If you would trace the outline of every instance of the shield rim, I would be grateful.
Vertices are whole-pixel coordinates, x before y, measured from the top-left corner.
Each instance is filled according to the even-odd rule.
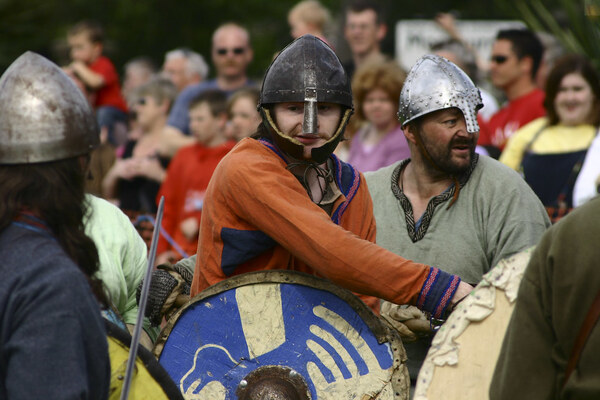
[[[296,284],[327,291],[345,301],[359,316],[368,327],[377,340],[378,344],[389,343],[392,354],[394,368],[390,375],[390,382],[395,400],[409,400],[409,393],[410,381],[406,364],[407,356],[399,333],[386,321],[375,314],[362,300],[349,290],[339,286],[329,280],[306,273],[292,270],[262,270],[236,275],[213,285],[207,288],[192,298],[173,315],[161,331],[154,345],[153,353],[158,361],[165,344],[180,316],[189,308],[201,301],[226,291],[248,285],[277,283],[282,284]]]

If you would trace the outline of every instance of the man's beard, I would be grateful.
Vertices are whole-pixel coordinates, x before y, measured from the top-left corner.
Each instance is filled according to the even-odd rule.
[[[447,146],[443,147],[439,145],[433,145],[423,140],[423,146],[435,164],[434,167],[441,170],[447,174],[456,176],[465,172],[469,169],[475,153],[475,141],[471,138],[469,139],[453,139]],[[461,145],[470,146],[468,159],[462,158],[457,158],[452,156],[452,148],[457,145]]]

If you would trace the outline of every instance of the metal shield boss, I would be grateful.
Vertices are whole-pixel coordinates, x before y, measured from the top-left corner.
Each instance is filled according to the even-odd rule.
[[[405,81],[400,95],[398,116],[401,121],[403,127],[410,122],[422,116],[435,111],[455,107],[461,110],[465,119],[468,133],[475,133],[479,131],[479,126],[477,120],[477,112],[483,105],[479,90],[468,76],[456,65],[444,58],[436,55],[425,55],[417,61],[410,71]]]
[[[186,399],[209,399],[214,400],[237,399],[251,400],[258,399],[314,400],[319,399],[407,399],[409,382],[403,346],[397,334],[381,321],[358,297],[326,280],[293,271],[260,271],[230,278],[206,289],[175,315],[161,332],[154,351],[161,364],[176,383]]]
[[[99,144],[99,130],[93,111],[81,92],[70,78],[56,64],[33,52],[26,52],[13,62],[0,79],[0,164],[25,164],[60,160],[88,153]]]

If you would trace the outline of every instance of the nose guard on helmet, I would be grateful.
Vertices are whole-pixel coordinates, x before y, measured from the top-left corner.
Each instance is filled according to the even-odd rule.
[[[479,90],[468,76],[456,65],[442,57],[434,55],[425,55],[412,67],[406,79],[400,95],[398,117],[402,122],[402,128],[410,122],[422,116],[435,111],[455,107],[460,109],[465,118],[467,130],[471,134],[479,131],[479,126],[477,120],[477,111],[483,107],[481,96]]]
[[[341,105],[344,111],[337,130],[325,144],[311,150],[311,160],[320,163],[324,162],[334,151],[342,137],[346,125],[353,111],[352,96],[349,79],[338,57],[329,46],[319,39],[311,35],[304,35],[284,48],[271,64],[266,72],[260,96],[259,107],[263,120],[272,133],[272,137],[278,146],[286,153],[297,159],[303,159],[304,145],[297,140],[286,135],[279,130],[268,107],[276,103],[295,102],[304,103],[304,112],[302,130],[303,134],[309,134],[318,135],[318,103],[331,103]]]
[[[318,135],[318,123],[317,94],[316,88],[307,88],[305,92],[304,110],[304,114],[302,130],[302,134],[311,134]]]

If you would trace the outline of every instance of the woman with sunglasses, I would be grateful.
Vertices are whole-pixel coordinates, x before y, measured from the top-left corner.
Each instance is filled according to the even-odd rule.
[[[573,208],[573,189],[588,149],[598,130],[600,123],[600,77],[586,57],[573,54],[559,59],[550,73],[546,85],[546,95],[544,106],[547,112],[547,116],[535,120],[518,130],[509,140],[500,161],[520,172],[544,204],[552,221],[556,222]]]

